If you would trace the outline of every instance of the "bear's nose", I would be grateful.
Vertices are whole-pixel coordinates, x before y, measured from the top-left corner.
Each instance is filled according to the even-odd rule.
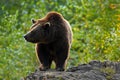
[[[24,40],[27,40],[27,36],[26,35],[22,36],[26,39]]]

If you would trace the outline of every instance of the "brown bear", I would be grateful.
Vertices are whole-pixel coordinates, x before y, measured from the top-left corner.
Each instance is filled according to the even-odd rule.
[[[71,27],[67,20],[63,18],[63,17],[60,13],[56,12],[49,12],[45,17],[37,20],[32,20],[33,25],[32,26],[29,32],[24,36],[25,40],[29,42],[36,43],[36,51],[38,58],[39,59],[41,64],[40,66],[40,70],[45,70],[50,69],[50,68],[52,61],[54,61],[56,66],[56,70],[60,71],[64,71],[65,69],[67,59],[69,54],[72,41],[72,32]]]

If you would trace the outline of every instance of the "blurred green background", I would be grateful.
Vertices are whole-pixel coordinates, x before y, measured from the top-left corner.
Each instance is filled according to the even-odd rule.
[[[73,33],[73,42],[70,55],[67,66],[67,68],[78,65],[79,64],[86,63],[92,60],[98,60],[102,61],[107,60],[116,61],[120,61],[120,0],[0,0],[0,80],[18,80],[22,77],[23,77],[32,72],[39,66],[39,63],[36,56],[34,48],[34,44],[26,42],[23,37],[23,36],[29,29],[32,24],[31,22],[31,18],[37,19],[41,18],[45,16],[47,12],[52,11],[56,11],[62,14],[70,23],[72,27]]]

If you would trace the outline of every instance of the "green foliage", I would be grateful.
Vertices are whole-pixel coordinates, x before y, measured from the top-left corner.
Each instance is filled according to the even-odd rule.
[[[68,61],[68,65],[67,68],[72,66],[77,65],[80,63],[85,63],[91,60],[105,60],[120,61],[120,4],[120,0],[38,0],[40,1],[34,0],[1,0],[0,3],[0,80],[2,79],[7,80],[18,80],[22,77],[26,76],[29,73],[35,70],[39,65],[34,49],[34,44],[29,43],[27,42],[23,39],[23,35],[27,32],[32,24],[30,21],[32,17],[36,19],[44,17],[47,12],[52,11],[56,11],[61,13],[70,23],[72,27],[73,33],[73,43],[72,45],[70,57]]]

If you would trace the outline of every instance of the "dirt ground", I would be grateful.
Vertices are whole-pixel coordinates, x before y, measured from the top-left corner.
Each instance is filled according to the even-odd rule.
[[[81,64],[75,67],[73,67],[66,70],[68,71],[60,72],[52,70],[46,71],[41,71],[37,70],[36,72],[30,74],[23,79],[21,80],[120,80],[120,62],[116,62],[106,61],[102,62],[98,61],[92,61],[87,64]]]

